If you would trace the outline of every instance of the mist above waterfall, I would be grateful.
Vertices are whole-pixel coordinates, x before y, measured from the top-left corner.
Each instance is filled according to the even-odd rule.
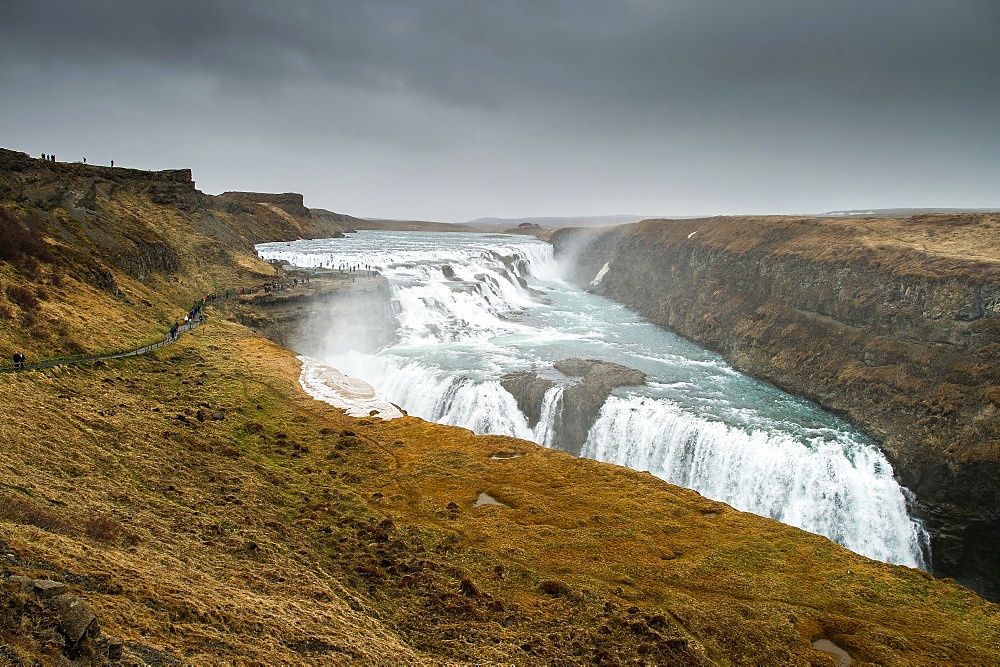
[[[362,232],[350,238],[261,245],[257,250],[267,259],[282,259],[303,267],[369,266],[388,281],[396,334],[393,341],[374,351],[369,340],[350,340],[343,312],[326,317],[320,312],[309,324],[313,349],[307,351],[349,375],[363,379],[412,415],[485,433],[510,435],[552,446],[565,428],[567,390],[584,380],[562,374],[555,365],[570,358],[599,360],[641,371],[647,378],[645,385],[615,388],[587,423],[586,440],[576,443],[582,455],[643,470],[744,510],[768,516],[826,536],[866,556],[919,567],[927,561],[926,540],[921,524],[909,516],[905,493],[892,477],[892,468],[874,444],[843,421],[809,403],[735,371],[723,359],[641,319],[623,307],[565,282],[549,245],[530,237],[456,233]],[[549,384],[537,407],[538,423],[531,424],[500,379],[513,372],[535,373]]]

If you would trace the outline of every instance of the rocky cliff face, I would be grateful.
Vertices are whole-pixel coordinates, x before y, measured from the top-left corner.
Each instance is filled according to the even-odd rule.
[[[44,210],[62,207],[69,211],[93,210],[99,192],[105,195],[123,187],[148,195],[154,203],[170,205],[192,213],[203,199],[196,187],[189,169],[151,171],[39,160],[19,152],[0,149],[0,172],[3,176],[4,194],[13,199]]]
[[[188,220],[201,232],[232,247],[246,248],[260,242],[328,237],[354,229],[355,218],[319,209],[309,209],[304,204],[302,195],[297,193],[281,193],[227,192],[217,196],[207,195],[196,189],[190,169],[152,171],[48,161],[32,158],[23,153],[0,148],[0,197],[45,211],[62,209],[78,220],[103,214],[107,217],[122,211],[108,211],[105,203],[129,195],[194,216]]]
[[[554,369],[563,376],[557,380],[540,376],[533,371],[523,371],[507,374],[501,380],[501,384],[515,399],[520,410],[527,416],[530,427],[534,428],[541,418],[542,405],[546,391],[560,384],[564,387],[561,404],[561,409],[554,425],[552,446],[575,455],[579,456],[591,428],[596,421],[602,406],[616,387],[643,385],[647,377],[643,372],[615,363],[592,359],[566,359],[554,363]]]
[[[902,483],[916,494],[917,508],[932,534],[933,567],[937,574],[952,576],[995,600],[1000,594],[1000,367],[1000,217],[992,215],[920,216],[904,220],[832,220],[781,218],[720,218],[691,221],[649,221],[608,230],[561,230],[553,239],[558,257],[569,258],[577,281],[636,310],[644,316],[726,356],[736,367],[841,413],[880,442]]]
[[[391,294],[387,280],[381,276],[354,283],[349,276],[330,271],[307,284],[272,292],[241,296],[235,319],[264,336],[300,353],[321,358],[332,344],[337,350],[353,349],[365,352],[371,352],[392,342],[395,336],[396,322],[391,305]]]

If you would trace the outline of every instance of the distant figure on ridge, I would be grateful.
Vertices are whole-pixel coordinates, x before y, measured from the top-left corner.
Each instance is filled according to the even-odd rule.
[[[113,169],[114,165],[114,161],[113,158],[110,162],[110,165]]]
[[[41,157],[42,160],[46,160],[46,154],[42,152]]]
[[[83,164],[86,164],[87,162],[86,158],[84,156],[83,158]]]

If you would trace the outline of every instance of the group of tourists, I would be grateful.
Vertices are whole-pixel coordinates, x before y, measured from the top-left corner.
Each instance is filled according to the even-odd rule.
[[[300,277],[293,277],[290,283],[279,282],[275,281],[263,284],[258,287],[248,288],[240,287],[238,291],[239,295],[256,293],[260,292],[267,293],[279,292],[302,285],[311,285],[314,277],[318,278],[320,274],[319,270],[314,270],[311,276],[307,274]],[[380,274],[378,268],[369,264],[364,265],[358,264],[354,265],[343,263],[336,268],[328,267],[331,271],[337,271],[341,274],[351,275],[351,282],[355,282],[356,275],[363,272],[369,277],[376,277]]]
[[[41,160],[55,162],[56,158],[54,154],[49,154],[41,153]],[[87,164],[87,160],[85,156],[82,159],[83,164]],[[113,169],[114,165],[114,160],[110,160],[110,165]]]
[[[200,303],[196,303],[188,313],[186,313],[183,319],[183,323],[176,321],[168,332],[167,336],[168,340],[172,341],[177,339],[181,331],[185,329],[189,330],[198,324],[204,323],[205,319],[202,307],[210,301],[214,301],[217,297],[214,293],[201,298]]]
[[[207,303],[206,298],[203,298],[201,303],[195,305],[185,316],[184,321],[185,325],[193,325],[197,321],[199,324],[204,322],[203,306]]]
[[[356,274],[364,271],[368,277],[376,277],[378,274],[378,269],[369,264],[361,265],[349,265],[343,264],[339,267],[342,274],[346,271],[351,274],[352,282],[355,282]]]
[[[370,264],[361,265],[341,264],[339,269],[342,274],[346,271],[347,272],[353,274],[359,273],[363,271],[370,277],[376,277],[378,274],[378,269]],[[354,277],[352,274],[352,283]]]

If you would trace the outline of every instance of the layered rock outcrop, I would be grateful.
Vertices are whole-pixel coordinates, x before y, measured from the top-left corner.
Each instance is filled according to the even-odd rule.
[[[278,207],[292,215],[308,216],[309,212],[305,206],[303,195],[296,193],[263,193],[236,191],[227,191],[218,196],[219,200],[229,202],[251,208],[258,204],[268,204]]]
[[[215,255],[236,249],[251,252],[255,243],[306,238],[326,238],[355,229],[356,218],[320,209],[307,208],[300,193],[281,193],[227,192],[214,197],[197,190],[190,169],[151,171],[39,160],[20,152],[0,149],[0,197],[44,211],[64,210],[82,225],[111,217],[126,223],[133,217],[130,209],[119,204],[128,197],[137,197],[171,209],[165,218],[181,213],[191,215],[186,221],[207,238],[215,240]],[[134,252],[127,241],[121,249],[110,247],[111,252],[124,255],[121,268],[141,278],[151,270],[176,271],[176,262],[156,249],[143,258],[144,248]],[[150,246],[148,228],[141,240],[129,239],[135,246]],[[91,241],[100,245],[107,239],[91,233]],[[161,247],[168,244],[161,239],[153,239],[150,243]],[[113,201],[119,202],[118,208],[112,209],[107,204]],[[106,228],[103,223],[93,228]]]
[[[992,215],[917,216],[904,220],[842,220],[795,218],[720,218],[678,221],[655,220],[604,230],[561,229],[552,239],[558,257],[567,260],[576,281],[628,306],[654,322],[725,355],[737,367],[844,415],[881,444],[902,484],[916,494],[917,510],[932,534],[933,569],[937,574],[952,576],[994,600],[1000,597],[1000,369],[1000,216]]]
[[[647,377],[643,372],[616,363],[591,359],[566,359],[553,364],[554,369],[563,375],[560,381],[542,376],[533,371],[523,371],[504,375],[500,384],[514,396],[519,408],[527,417],[530,425],[534,427],[541,418],[542,404],[548,390],[560,384],[565,386],[562,396],[562,406],[553,429],[553,446],[574,455],[579,456],[588,434],[609,395],[617,387],[643,385]]]
[[[392,342],[395,335],[396,323],[391,304],[391,293],[385,277],[369,277],[353,283],[350,276],[327,271],[319,278],[293,288],[241,296],[235,319],[274,341],[309,356],[322,357],[330,350],[371,352]]]

